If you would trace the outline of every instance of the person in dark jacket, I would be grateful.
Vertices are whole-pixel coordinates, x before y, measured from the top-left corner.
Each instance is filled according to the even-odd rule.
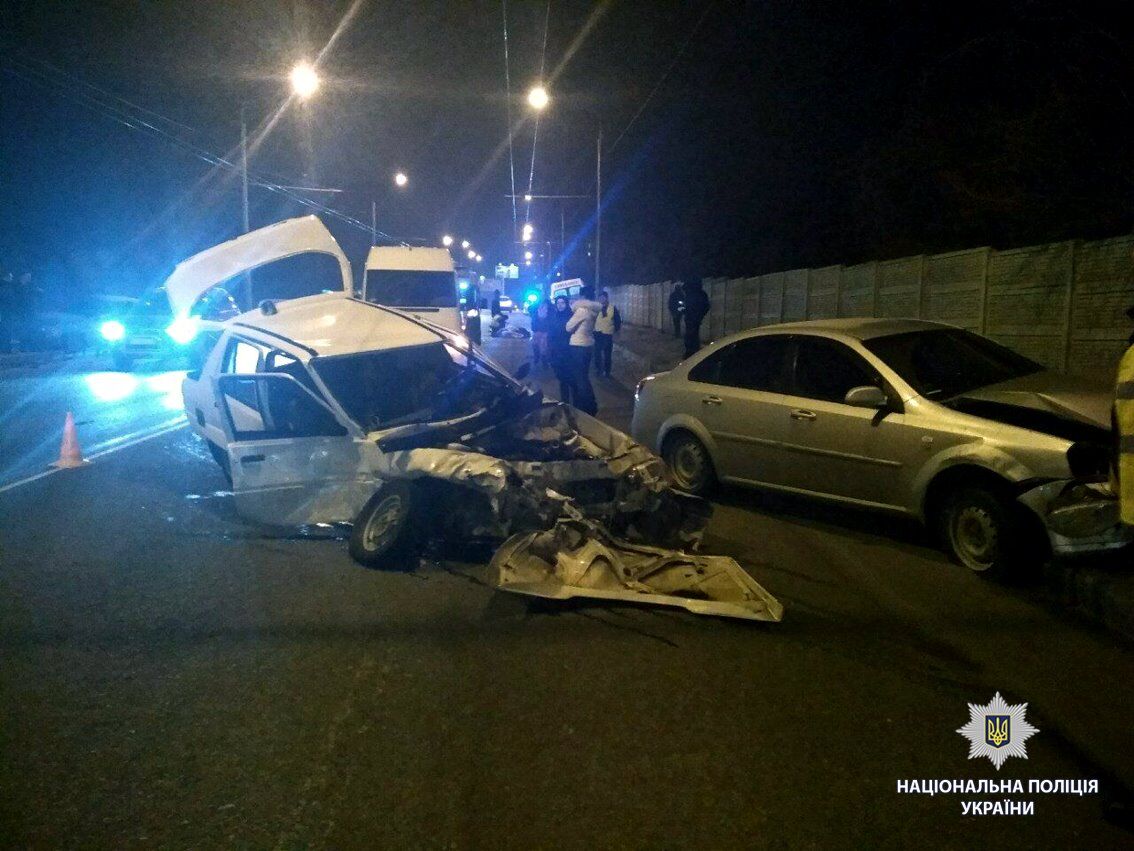
[[[688,358],[700,349],[700,325],[710,309],[710,302],[702,287],[699,279],[695,278],[685,283],[684,292],[685,346],[684,357]]]
[[[684,309],[684,292],[682,284],[678,281],[669,297],[667,305],[672,318],[675,337],[681,337],[681,322]]]
[[[532,347],[534,366],[538,367],[550,363],[548,347],[548,338],[550,322],[551,308],[546,300],[541,300],[532,312],[531,317]]]
[[[599,296],[599,301],[601,308],[595,322],[594,336],[595,342],[595,365],[596,375],[610,377],[612,369],[612,357],[614,336],[620,331],[622,323],[621,315],[617,307],[610,304],[609,294],[604,290]]]
[[[566,324],[573,314],[566,296],[557,296],[548,321],[548,355],[553,370],[559,382],[561,401],[573,405],[575,397],[574,369],[571,359],[570,334],[566,329]]]

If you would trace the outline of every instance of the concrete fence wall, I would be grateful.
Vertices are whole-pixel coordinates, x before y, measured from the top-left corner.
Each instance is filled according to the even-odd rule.
[[[701,332],[708,341],[751,327],[808,319],[867,316],[921,318],[953,324],[986,335],[1054,369],[1075,374],[1109,376],[1125,348],[1131,326],[1123,312],[1134,303],[1134,235],[1093,242],[1072,241],[1001,251],[985,248],[856,264],[779,272],[748,278],[705,278],[702,283],[713,305]],[[675,281],[606,287],[627,322],[663,330],[673,328],[666,304]]]

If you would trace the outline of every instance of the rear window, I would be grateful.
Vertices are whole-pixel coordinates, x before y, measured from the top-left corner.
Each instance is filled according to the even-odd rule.
[[[454,273],[446,271],[380,270],[370,269],[366,273],[365,299],[370,302],[395,307],[455,307],[457,303],[457,287]]]

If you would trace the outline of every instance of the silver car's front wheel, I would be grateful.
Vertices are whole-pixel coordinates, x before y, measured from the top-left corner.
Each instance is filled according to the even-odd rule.
[[[711,459],[706,448],[697,438],[687,432],[679,432],[667,438],[663,448],[663,458],[669,467],[676,485],[679,489],[698,495],[703,494],[710,490],[715,483],[715,473]]]
[[[942,539],[950,555],[960,564],[976,572],[992,574],[1006,574],[1034,559],[1042,558],[1031,531],[1023,521],[1020,509],[995,491],[978,485],[969,485],[957,489],[944,500],[938,520]]]
[[[358,562],[373,567],[401,567],[411,561],[416,551],[419,540],[413,519],[414,507],[414,494],[409,486],[402,482],[384,483],[371,498],[356,519],[349,543],[350,554]]]

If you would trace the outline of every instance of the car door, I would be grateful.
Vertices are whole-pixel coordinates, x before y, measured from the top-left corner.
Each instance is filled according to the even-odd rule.
[[[779,448],[786,429],[786,408],[782,391],[785,385],[789,338],[785,335],[758,335],[732,343],[694,366],[688,375],[690,392],[689,407],[711,435],[716,448],[715,461],[719,478],[729,480],[775,484],[781,480],[781,462]]]
[[[905,501],[901,480],[908,467],[909,435],[897,433],[906,428],[899,398],[877,370],[859,353],[841,341],[817,336],[799,335],[794,338],[784,446],[785,484],[792,488],[867,503],[900,507]],[[849,389],[864,386],[878,386],[890,396],[892,409],[884,410],[847,405],[844,400]]]
[[[216,393],[224,417],[227,446],[237,510],[244,517],[271,525],[351,522],[376,488],[377,478],[372,472],[378,449],[362,438],[355,426],[339,420],[329,407],[292,376],[285,373],[223,375],[215,379]]]

